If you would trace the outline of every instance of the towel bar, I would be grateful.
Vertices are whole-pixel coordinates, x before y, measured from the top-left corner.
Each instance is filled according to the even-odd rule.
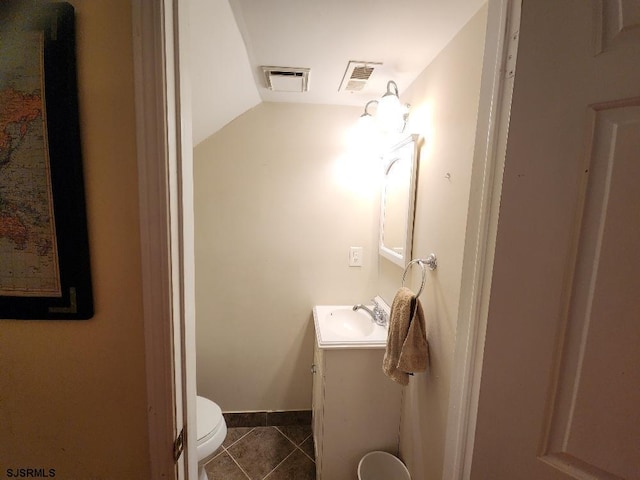
[[[422,280],[421,285],[417,293],[416,292],[416,297],[419,297],[422,292],[426,282],[426,271],[425,264],[428,269],[432,271],[437,268],[437,259],[436,254],[432,253],[425,259],[414,259],[409,262],[405,268],[402,278],[402,286],[404,287],[406,275],[410,268],[414,264],[419,264],[422,270]]]

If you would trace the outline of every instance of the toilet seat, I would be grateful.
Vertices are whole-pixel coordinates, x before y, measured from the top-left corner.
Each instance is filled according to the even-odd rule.
[[[227,433],[226,423],[222,414],[220,407],[212,401],[203,397],[197,396],[196,409],[196,426],[197,444],[198,474],[199,480],[206,480],[207,476],[204,466],[213,456],[223,443]]]
[[[205,442],[214,436],[220,428],[223,422],[222,412],[219,406],[212,401],[203,397],[197,396],[196,412],[197,428],[197,441],[199,445]]]

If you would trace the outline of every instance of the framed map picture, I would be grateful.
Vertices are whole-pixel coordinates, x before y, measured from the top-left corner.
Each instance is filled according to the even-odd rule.
[[[75,55],[75,24],[73,7],[67,3],[28,2],[3,0],[0,4],[0,144],[0,319],[87,319],[93,317],[93,307],[78,114]]]

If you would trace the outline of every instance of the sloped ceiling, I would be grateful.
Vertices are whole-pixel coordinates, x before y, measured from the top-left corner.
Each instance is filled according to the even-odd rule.
[[[262,101],[311,103],[364,106],[367,101],[381,96],[389,80],[394,80],[402,93],[487,0],[190,0],[193,119],[194,144],[199,143],[238,116]],[[310,68],[310,90],[302,93],[276,92],[267,89],[261,65]],[[383,63],[374,72],[363,91],[355,93],[337,91],[350,60]]]
[[[262,101],[257,89],[248,59],[246,48],[229,4],[227,0],[190,0],[188,4],[190,21],[190,71],[188,75],[191,81],[193,144],[196,145],[223,127],[232,120]]]

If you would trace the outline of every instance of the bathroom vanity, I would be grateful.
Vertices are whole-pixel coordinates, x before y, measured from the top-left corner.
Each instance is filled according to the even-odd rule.
[[[369,451],[381,450],[396,454],[398,450],[402,387],[383,375],[382,364],[386,342],[386,328],[373,324],[370,315],[363,311],[354,312],[350,306],[316,306],[313,311],[316,336],[314,351],[313,378],[313,430],[316,459],[316,480],[351,480],[356,477],[358,462]]]

